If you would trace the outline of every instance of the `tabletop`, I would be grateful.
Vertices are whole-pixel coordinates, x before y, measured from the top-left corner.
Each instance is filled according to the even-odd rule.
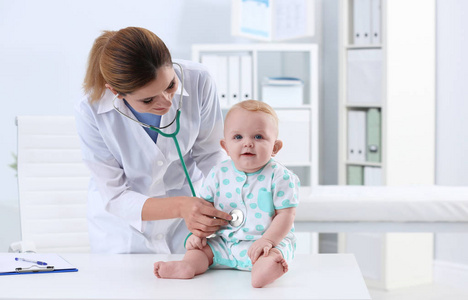
[[[371,299],[353,254],[298,254],[290,264],[288,272],[273,283],[259,289],[253,288],[250,283],[250,272],[227,269],[210,269],[205,273],[188,280],[160,279],[153,275],[153,263],[160,260],[164,261],[181,259],[183,255],[129,254],[77,254],[65,253],[60,255],[77,268],[79,272],[61,273],[43,273],[0,276],[0,299]]]

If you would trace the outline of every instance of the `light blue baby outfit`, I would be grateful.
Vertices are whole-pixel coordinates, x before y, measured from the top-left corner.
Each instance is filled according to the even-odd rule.
[[[238,227],[234,227],[229,224],[218,231],[215,237],[208,239],[208,243],[214,255],[212,267],[218,265],[226,266],[242,270],[251,270],[252,264],[247,254],[249,247],[264,234],[271,223],[276,210],[294,207],[298,206],[298,195],[300,183],[297,176],[281,164],[272,159],[262,168],[254,173],[247,173],[237,170],[232,160],[226,160],[213,168],[205,180],[199,195],[206,200],[213,203],[215,208],[229,213],[234,209],[242,210],[244,218],[244,223]],[[296,245],[296,239],[293,233],[295,228],[293,226],[289,233],[275,248],[279,249],[286,261],[290,261],[294,256],[294,252]]]

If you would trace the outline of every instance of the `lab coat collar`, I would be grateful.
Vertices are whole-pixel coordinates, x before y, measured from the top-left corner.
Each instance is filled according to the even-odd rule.
[[[113,101],[114,95],[110,90],[106,89],[104,96],[99,101],[99,105],[98,112],[96,113],[100,114],[108,112],[114,109],[113,105]],[[176,92],[175,93],[173,102],[174,101],[178,101],[179,97],[181,93],[181,80],[180,76],[176,70],[176,75],[178,76],[179,82],[178,88]],[[128,109],[124,103],[123,101],[115,101],[117,108],[124,112]],[[184,96],[189,96],[184,86],[183,95]]]

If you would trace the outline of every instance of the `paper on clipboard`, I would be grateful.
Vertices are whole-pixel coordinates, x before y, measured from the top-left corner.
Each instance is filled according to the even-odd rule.
[[[0,275],[9,275],[22,274],[46,272],[75,272],[79,270],[60,256],[60,255],[52,253],[0,253]],[[40,266],[31,262],[14,260],[17,257],[32,261],[40,261],[48,264],[45,266]]]

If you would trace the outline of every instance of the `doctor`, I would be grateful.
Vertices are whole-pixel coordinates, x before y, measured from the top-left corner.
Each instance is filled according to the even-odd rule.
[[[200,198],[190,197],[191,192],[172,139],[164,137],[119,114],[113,107],[113,99],[116,94],[115,106],[122,112],[142,122],[161,127],[170,123],[174,118],[178,107],[179,97],[183,97],[178,138],[182,154],[195,189],[199,188],[203,178],[215,164],[226,157],[219,144],[222,137],[223,122],[214,84],[206,69],[196,63],[181,60],[173,65],[170,53],[164,43],[153,33],[143,28],[130,27],[116,31],[106,31],[96,39],[90,53],[84,84],[85,97],[75,106],[76,123],[81,142],[83,160],[91,172],[88,196],[88,219],[91,251],[102,253],[185,253],[183,245],[189,230],[201,236],[208,236],[231,219],[230,215],[215,209]],[[172,133],[175,129],[175,123],[162,131]],[[184,76],[184,90],[181,90],[182,71]]]

